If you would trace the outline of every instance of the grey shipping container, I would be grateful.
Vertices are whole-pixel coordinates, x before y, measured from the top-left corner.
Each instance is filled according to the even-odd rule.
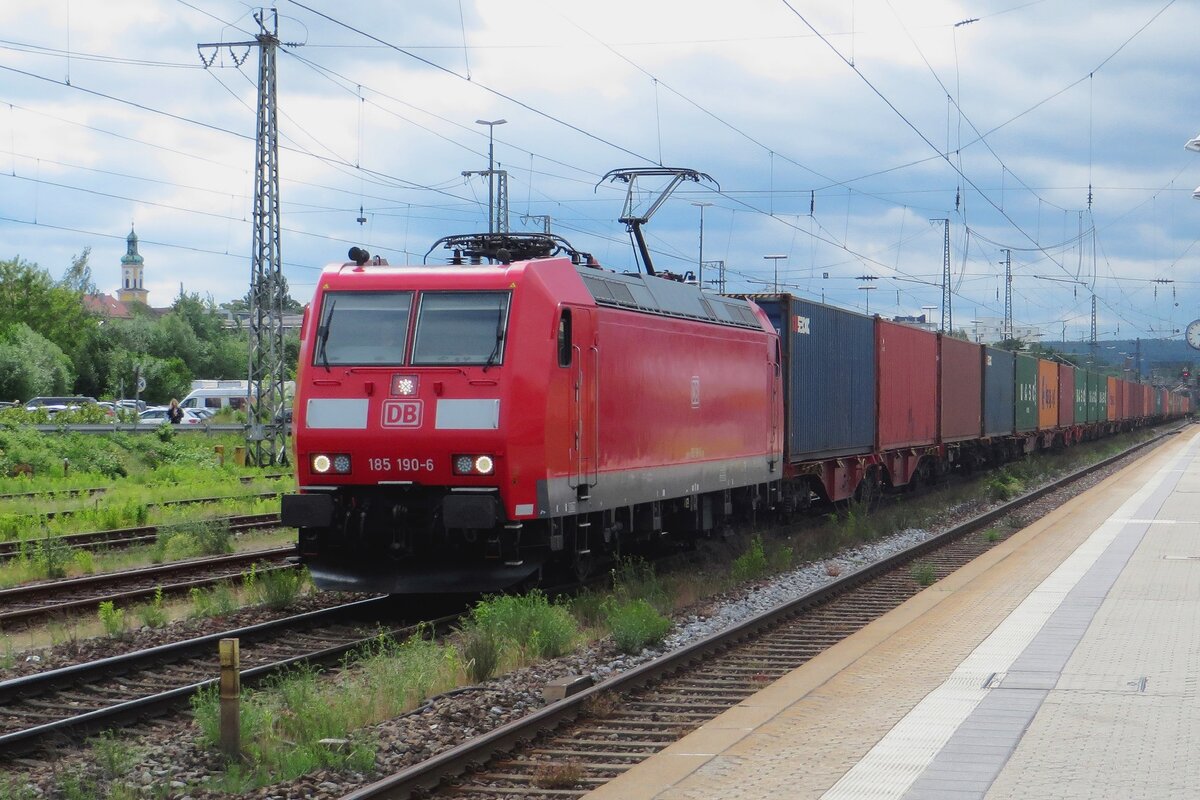
[[[876,365],[874,319],[860,314],[783,294],[747,296],[762,307],[780,334],[784,375],[787,458],[792,463],[810,460],[872,452],[876,430]]]
[[[1014,368],[1014,353],[990,347],[983,347],[983,391],[984,435],[990,437],[1012,435],[1014,428],[1015,387]]]

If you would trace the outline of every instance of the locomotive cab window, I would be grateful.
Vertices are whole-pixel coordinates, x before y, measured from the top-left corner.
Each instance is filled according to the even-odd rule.
[[[412,292],[329,292],[324,297],[317,330],[312,364],[319,367],[334,365],[402,365],[404,360],[412,301]]]
[[[558,366],[563,367],[570,366],[572,361],[572,336],[571,313],[570,309],[562,309],[558,325],[557,340]]]
[[[508,292],[483,291],[479,292],[423,292],[420,300],[416,327],[412,361],[413,365],[433,365],[452,364],[494,366],[502,363],[510,296]]]

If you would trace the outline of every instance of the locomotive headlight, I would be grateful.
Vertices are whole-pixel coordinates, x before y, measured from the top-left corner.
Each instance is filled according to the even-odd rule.
[[[407,375],[395,374],[391,376],[390,389],[391,396],[416,396],[419,385],[419,378],[415,375]]]
[[[459,454],[452,457],[454,475],[490,475],[494,473],[495,465],[493,456],[488,455]]]
[[[348,474],[351,470],[351,457],[347,454],[336,454],[332,455],[322,454],[316,454],[311,457],[310,464],[314,473],[323,474],[331,473],[340,474]]]

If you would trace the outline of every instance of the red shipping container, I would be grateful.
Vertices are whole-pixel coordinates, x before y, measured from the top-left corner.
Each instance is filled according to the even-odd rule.
[[[981,435],[982,417],[982,360],[980,346],[967,341],[943,335],[938,335],[940,350],[939,370],[940,432],[942,442],[951,442],[977,438]]]
[[[1153,388],[1148,385],[1142,385],[1142,404],[1141,408],[1143,417],[1150,417],[1154,415],[1154,409]]]
[[[1058,366],[1055,362],[1039,358],[1038,365],[1038,429],[1042,430],[1056,427],[1058,423],[1059,392],[1058,381]]]
[[[1121,410],[1121,420],[1127,420],[1132,419],[1137,417],[1137,404],[1140,399],[1140,391],[1135,391],[1138,387],[1129,381],[1121,380],[1122,389],[1123,403]]]
[[[1073,366],[1059,363],[1058,368],[1059,402],[1058,413],[1058,426],[1065,428],[1075,424],[1075,391],[1076,371]]]
[[[938,384],[937,359],[938,351],[936,334],[909,326],[876,320],[878,426],[877,431],[877,449],[881,451],[913,446],[935,444],[937,435],[937,406]]]

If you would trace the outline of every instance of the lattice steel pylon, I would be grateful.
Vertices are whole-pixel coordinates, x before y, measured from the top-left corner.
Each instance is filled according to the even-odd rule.
[[[1003,337],[1005,341],[1010,341],[1013,337],[1012,287],[1011,258],[1011,249],[1005,249],[1006,256],[1005,263],[1005,304],[1003,330]]]
[[[283,325],[283,302],[286,291],[282,276],[277,131],[276,74],[276,49],[279,45],[277,13],[272,9],[272,23],[269,31],[262,11],[254,14],[261,31],[254,41],[200,44],[197,48],[248,47],[258,47],[259,55],[253,243],[250,282],[249,353],[248,362],[249,401],[246,435],[248,464],[262,466],[288,463],[284,411],[286,404]]]
[[[942,301],[940,330],[944,333],[952,332],[953,323],[952,316],[952,296],[951,275],[949,218],[931,219],[930,223],[942,223],[944,227],[944,235],[942,281]]]

